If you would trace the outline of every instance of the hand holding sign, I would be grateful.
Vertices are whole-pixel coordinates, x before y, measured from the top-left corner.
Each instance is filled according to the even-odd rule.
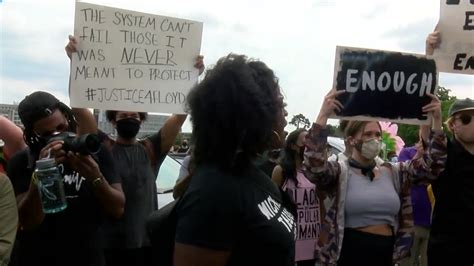
[[[332,89],[325,97],[318,116],[316,123],[324,127],[327,123],[327,119],[337,111],[339,112],[341,111],[343,107],[342,103],[338,100],[335,98],[338,96],[346,92],[343,90],[339,90]]]
[[[437,96],[434,95],[430,93],[426,94],[431,98],[431,102],[423,107],[422,110],[424,113],[428,113],[433,119],[433,127],[436,129],[441,129],[442,120],[441,113],[441,103]]]
[[[424,125],[420,126],[421,131],[420,133],[423,140],[428,140],[431,132],[430,128],[433,128],[435,130],[442,130],[441,104],[441,103],[437,96],[436,96],[432,94],[428,94],[428,95],[431,99],[430,103],[424,106],[423,105],[422,111],[433,117],[432,125]]]
[[[70,60],[72,58],[72,54],[76,52],[77,52],[77,41],[75,37],[71,35],[68,36],[69,41],[65,48],[66,53]]]
[[[435,29],[435,31],[429,34],[426,40],[426,44],[425,53],[427,55],[433,55],[435,49],[438,48],[441,42],[441,37],[440,32]]]
[[[203,59],[204,61],[204,56],[200,55],[196,58],[196,64],[195,62],[194,67],[198,69],[199,71],[199,75],[201,75],[204,71],[205,67],[204,63]]]

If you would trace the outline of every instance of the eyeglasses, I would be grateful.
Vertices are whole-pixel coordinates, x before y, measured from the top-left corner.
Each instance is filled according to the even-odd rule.
[[[468,125],[472,120],[472,118],[474,115],[463,114],[457,117],[457,119],[459,119],[462,123],[464,125]]]

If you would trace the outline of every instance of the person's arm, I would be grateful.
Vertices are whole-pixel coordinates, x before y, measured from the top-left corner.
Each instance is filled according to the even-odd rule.
[[[23,138],[23,134],[22,130],[11,121],[5,117],[0,115],[0,139],[3,140],[4,144],[3,150],[6,157],[10,157],[12,155],[16,152],[25,149],[26,145]]]
[[[14,155],[8,163],[7,173],[13,184],[17,202],[19,221],[21,228],[25,230],[29,230],[39,225],[44,220],[44,215],[37,185],[32,182],[31,172],[27,170],[28,160],[28,151],[26,150]]]
[[[17,200],[19,215],[19,221],[21,226],[24,230],[28,230],[32,229],[41,224],[44,218],[44,215],[42,207],[41,200],[38,189],[37,190],[37,185],[32,182],[27,192],[18,195]]]
[[[424,149],[423,156],[417,156],[412,160],[405,163],[404,166],[408,168],[409,177],[414,181],[427,180],[434,180],[444,170],[447,158],[447,139],[446,135],[442,129],[441,114],[441,104],[439,100],[436,96],[429,94],[432,100],[429,104],[423,107],[423,112],[430,113],[433,118],[432,125],[421,125],[421,133]]]
[[[421,128],[421,135],[422,139],[427,140],[430,134],[431,129],[436,130],[441,130],[442,132],[442,126],[441,107],[441,103],[437,96],[429,93],[427,95],[431,98],[431,102],[427,105],[423,106],[422,111],[430,115],[432,119],[431,125],[422,125]]]
[[[154,149],[156,157],[160,157],[160,155],[167,154],[172,148],[176,138],[180,131],[183,124],[187,118],[187,114],[174,114],[168,118],[163,126],[160,130],[161,132],[154,135],[161,135],[160,144],[158,148],[157,141],[150,137],[150,140],[153,144]],[[204,57],[201,55],[196,58],[196,61],[194,67],[198,69],[200,76],[204,72],[205,66],[203,60]]]
[[[305,145],[306,146],[304,154],[303,169],[306,176],[310,181],[317,183],[320,189],[325,190],[331,190],[336,184],[341,170],[338,162],[333,161],[329,162],[327,158],[327,139],[328,133],[325,128],[329,117],[335,110],[339,110],[342,108],[342,104],[335,98],[346,91],[339,91],[331,90],[325,98],[318,117],[306,136]]]
[[[191,159],[191,155],[186,155],[181,163],[181,165],[179,171],[178,177],[176,183],[177,183],[181,180],[188,176],[190,173],[189,168]]]
[[[226,266],[231,253],[228,251],[220,251],[189,245],[178,243],[176,241],[174,252],[174,266],[187,266],[191,265],[196,266]]]
[[[92,113],[88,109],[84,108],[72,108],[72,111],[76,119],[78,127],[77,129],[77,133],[79,136],[82,135],[89,133],[96,134],[98,133],[98,128],[97,123]]]
[[[98,134],[98,128],[97,123],[92,113],[88,109],[84,108],[71,108],[74,115],[78,125],[77,134],[82,135],[88,133]],[[77,40],[71,35],[69,35],[69,41],[65,48],[66,53],[70,60],[72,59],[72,54],[76,52]],[[69,84],[71,82],[69,79]]]
[[[438,28],[438,26],[436,26],[434,32],[431,33],[427,36],[425,46],[425,54],[430,56],[434,54],[434,51],[437,47],[438,49],[441,42],[441,35],[439,31],[437,30]]]
[[[160,130],[161,130],[161,145],[159,153],[162,154],[166,154],[171,148],[174,143],[176,138],[180,131],[182,126],[185,121],[187,117],[187,115],[183,114],[174,114],[168,118],[163,126]]]
[[[71,166],[89,182],[90,182],[95,195],[106,213],[113,217],[118,218],[122,216],[124,211],[125,197],[122,188],[121,183],[114,181],[118,175],[115,170],[112,159],[108,151],[103,150],[99,159],[102,169],[100,169],[97,162],[90,156],[78,155],[68,151],[67,159]]]
[[[18,227],[18,216],[17,205],[14,194],[13,190],[12,185],[9,180],[5,175],[0,174],[0,242],[0,265],[7,265],[8,263],[15,239],[16,234]]]
[[[272,180],[278,187],[282,187],[284,181],[283,176],[283,170],[281,166],[280,165],[276,165],[273,170],[272,175]]]
[[[404,163],[407,168],[409,175],[413,182],[426,181],[430,181],[434,180],[438,177],[440,173],[444,171],[447,158],[447,138],[445,133],[441,130],[432,130],[427,141],[424,141],[424,149],[423,156],[415,156],[413,160]]]

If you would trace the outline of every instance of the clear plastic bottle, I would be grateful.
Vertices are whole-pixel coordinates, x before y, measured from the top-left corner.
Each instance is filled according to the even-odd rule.
[[[36,168],[35,173],[37,181],[38,188],[40,195],[42,203],[44,213],[56,213],[64,210],[67,206],[62,178],[54,159],[43,159],[36,161]]]

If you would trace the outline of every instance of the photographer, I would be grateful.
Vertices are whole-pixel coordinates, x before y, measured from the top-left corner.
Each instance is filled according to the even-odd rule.
[[[72,110],[49,93],[38,91],[28,96],[19,104],[18,111],[21,120],[25,127],[24,134],[25,141],[29,148],[15,155],[10,161],[8,167],[8,174],[11,178],[17,199],[19,211],[20,229],[19,265],[102,265],[101,247],[98,235],[98,229],[104,214],[119,218],[123,212],[125,198],[109,152],[105,148],[93,155],[82,155],[71,149],[70,139],[61,138],[53,141],[49,141],[53,136],[66,131],[76,133],[80,136],[86,133],[95,133],[95,122],[91,113],[85,109],[76,109]],[[37,185],[32,175],[35,168],[36,159],[49,157],[54,158],[62,175],[65,194],[68,206],[64,211],[53,214],[44,214]]]

